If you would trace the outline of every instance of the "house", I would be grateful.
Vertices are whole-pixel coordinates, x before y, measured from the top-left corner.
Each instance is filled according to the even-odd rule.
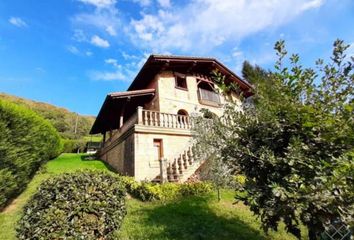
[[[120,173],[125,175],[134,176],[136,180],[186,181],[200,166],[203,162],[195,158],[193,150],[191,130],[193,123],[191,116],[200,113],[200,109],[207,109],[219,117],[223,112],[223,105],[231,99],[240,103],[239,95],[234,90],[227,94],[222,94],[219,90],[218,85],[214,83],[211,77],[211,72],[216,69],[224,75],[226,83],[235,83],[247,98],[251,93],[251,85],[239,77],[216,59],[211,58],[151,55],[141,69],[126,92],[114,92],[107,95],[90,133],[94,134],[103,133],[103,146],[98,153],[100,158],[108,163]]]

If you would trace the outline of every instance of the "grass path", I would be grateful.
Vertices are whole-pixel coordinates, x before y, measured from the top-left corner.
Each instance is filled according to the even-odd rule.
[[[296,239],[285,232],[284,228],[282,225],[277,232],[272,232],[266,236],[260,229],[260,224],[256,217],[252,215],[248,208],[241,203],[235,204],[233,199],[234,193],[231,191],[223,191],[223,198],[221,202],[217,202],[215,194],[205,197],[191,197],[172,202],[142,202],[135,199],[127,199],[127,205],[128,213],[119,232],[117,232],[117,239],[130,240],[130,239],[157,240],[224,240],[235,240],[239,239],[252,240],[264,240],[269,239],[281,240],[283,239]],[[44,180],[61,173],[74,171],[84,169],[96,169],[108,171],[107,166],[100,161],[92,160],[88,161],[84,159],[84,155],[76,154],[63,154],[57,158],[48,162],[42,170],[38,172],[29,184],[26,190],[6,208],[3,212],[0,212],[0,240],[15,240],[15,229],[16,223],[21,216],[23,207],[29,199],[35,192],[40,183]]]

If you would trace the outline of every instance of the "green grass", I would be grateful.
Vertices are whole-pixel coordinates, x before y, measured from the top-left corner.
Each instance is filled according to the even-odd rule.
[[[219,203],[215,194],[205,197],[190,197],[177,201],[167,203],[155,202],[145,203],[131,198],[127,203],[128,213],[123,223],[121,230],[116,234],[118,239],[122,239],[127,240],[131,239],[172,240],[234,240],[242,239],[246,240],[287,239],[297,239],[284,231],[284,225],[280,226],[277,232],[271,231],[267,236],[260,228],[260,223],[247,207],[241,203],[234,204],[234,191],[223,191],[223,198]]]
[[[95,135],[91,136],[85,136],[83,137],[85,141],[100,142],[101,142],[103,138],[102,135]]]
[[[233,204],[234,191],[225,190],[222,195],[223,199],[218,203],[215,194],[205,197],[190,197],[171,202],[143,202],[129,198],[127,201],[128,214],[124,220],[122,228],[117,233],[117,239],[129,240],[132,239],[174,240],[185,239],[191,240],[214,239],[220,240],[225,239],[235,240],[239,239],[256,240],[274,239],[278,240],[283,239],[296,239],[285,232],[284,226],[280,226],[278,232],[270,232],[268,236],[261,230],[259,221],[252,214],[248,208],[241,203]],[[90,169],[109,170],[107,166],[101,161],[85,160],[84,155],[80,154],[62,154],[60,157],[48,162],[42,170],[38,172],[29,184],[26,190],[4,211],[0,213],[0,240],[15,240],[15,226],[22,213],[22,209],[25,204],[34,193],[41,182],[46,179],[61,173],[74,171],[84,169]]]

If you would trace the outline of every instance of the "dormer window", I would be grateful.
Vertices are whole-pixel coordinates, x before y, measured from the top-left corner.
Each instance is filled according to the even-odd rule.
[[[186,76],[178,74],[176,74],[175,77],[175,87],[179,89],[186,90],[188,90],[187,85]]]

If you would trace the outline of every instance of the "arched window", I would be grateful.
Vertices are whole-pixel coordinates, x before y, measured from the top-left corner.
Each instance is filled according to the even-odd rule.
[[[177,114],[179,115],[188,116],[188,112],[185,110],[181,109],[179,110],[178,110]]]
[[[180,109],[179,111],[178,109],[177,116],[178,114],[177,119],[178,123],[180,124],[183,129],[182,125],[183,126],[187,126],[189,122],[188,117],[188,112],[186,110]]]

